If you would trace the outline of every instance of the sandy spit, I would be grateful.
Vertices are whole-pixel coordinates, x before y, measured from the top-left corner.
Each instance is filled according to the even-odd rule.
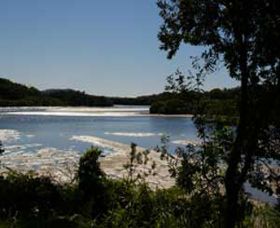
[[[100,158],[101,167],[105,172],[109,176],[115,178],[120,178],[127,177],[128,172],[123,166],[129,162],[130,156],[131,147],[130,145],[117,142],[105,139],[92,136],[73,136],[71,140],[77,140],[90,143],[100,146],[104,148],[113,150],[114,152]],[[145,173],[150,175],[144,178],[146,182],[153,188],[169,188],[175,184],[175,180],[170,177],[168,163],[166,160],[162,160],[159,153],[153,150],[149,150],[148,160],[147,164],[136,164],[135,171],[136,169],[136,175],[139,174],[144,177]],[[146,149],[141,147],[137,147],[137,152],[143,153]],[[150,169],[153,163],[157,164],[154,169]]]
[[[75,181],[75,176],[78,168],[78,164],[81,153],[74,151],[65,151],[54,148],[44,148],[35,153],[17,152],[13,150],[15,153],[5,152],[0,158],[0,173],[5,173],[10,169],[25,173],[31,170],[40,175],[46,175],[51,177],[56,181],[62,183]],[[130,145],[117,142],[93,136],[74,136],[70,139],[73,140],[92,143],[92,145],[100,147],[102,149],[109,149],[113,152],[100,158],[101,169],[111,178],[119,178],[128,177],[128,172],[123,166],[129,162],[131,148]],[[169,188],[175,184],[175,180],[170,177],[168,170],[169,170],[167,160],[160,160],[160,154],[152,150],[151,150],[148,156],[149,160],[146,164],[135,164],[135,175],[140,174],[143,178],[145,175],[145,180],[153,189],[158,188]],[[147,150],[145,148],[137,147],[137,152],[144,153],[142,152]],[[151,168],[154,163],[156,164],[154,169]]]

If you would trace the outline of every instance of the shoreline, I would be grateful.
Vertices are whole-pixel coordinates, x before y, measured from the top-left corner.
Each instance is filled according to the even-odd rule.
[[[104,116],[113,117],[153,117],[176,118],[192,118],[194,114],[155,114],[149,113],[149,106],[136,106],[123,106],[101,107],[91,107],[81,106],[77,107],[71,106],[28,106],[6,107],[0,107],[0,115],[19,115],[32,116],[30,115],[37,116],[66,116],[89,117],[100,117]]]
[[[0,173],[4,174],[9,170],[13,170],[24,173],[31,171],[40,176],[50,176],[54,181],[62,183],[72,183],[76,174],[81,153],[74,151],[64,151],[53,148],[42,148],[36,153],[14,152],[4,152],[0,159]],[[109,178],[122,178],[127,177],[128,173],[124,166],[129,162],[131,147],[130,145],[93,136],[73,136],[71,140],[87,142],[104,150],[108,149],[113,152],[100,157],[99,160],[101,168]],[[175,185],[175,180],[170,177],[167,161],[160,159],[160,154],[150,149],[148,164],[135,165],[135,175],[143,175],[150,172],[153,162],[155,162],[157,167],[152,171],[158,175],[150,175],[144,178],[152,189],[161,188],[169,188]],[[137,146],[137,152],[143,153],[147,149]]]
[[[55,148],[42,148],[37,151],[37,153],[29,153],[21,151],[4,152],[0,157],[0,174],[5,175],[10,169],[20,173],[27,173],[31,170],[35,175],[42,176],[49,176],[54,181],[60,183],[72,183],[76,181],[75,177],[78,169],[79,160],[83,153],[69,150],[67,151],[59,150]],[[101,168],[108,177],[114,179],[120,179],[128,177],[128,170],[123,167],[130,161],[131,145],[93,136],[85,135],[83,136],[73,136],[70,140],[85,142],[92,144],[94,146],[98,147],[104,152],[109,149],[111,151],[105,155],[104,154],[99,158],[100,166]],[[134,178],[139,174],[144,177],[144,181],[153,189],[166,189],[175,186],[175,179],[170,177],[168,162],[160,158],[160,153],[153,150],[149,150],[149,159],[147,163],[137,164],[136,162],[134,168],[135,172],[133,176]],[[261,202],[265,202],[275,204],[277,200],[274,196],[273,199],[260,192],[255,192],[250,198]],[[148,149],[136,146],[137,152],[142,153]],[[154,162],[156,165],[154,169],[150,169]],[[145,174],[150,174],[146,176]]]
[[[105,172],[107,176],[114,178],[122,178],[128,176],[127,170],[123,167],[129,162],[130,158],[131,146],[127,144],[117,142],[93,136],[74,136],[71,140],[75,140],[91,143],[99,145],[104,148],[113,150],[113,152],[105,156],[100,158],[100,162],[101,168]],[[157,174],[155,175],[149,175],[144,179],[149,185],[152,189],[159,188],[169,188],[175,185],[175,179],[171,178],[169,173],[169,169],[167,161],[160,158],[160,153],[153,150],[149,150],[149,161],[145,164],[136,164],[135,169],[135,177],[139,174],[143,176],[146,173],[152,172]],[[148,149],[136,146],[137,153],[142,153]],[[151,165],[155,162],[156,165],[154,170],[151,170]]]

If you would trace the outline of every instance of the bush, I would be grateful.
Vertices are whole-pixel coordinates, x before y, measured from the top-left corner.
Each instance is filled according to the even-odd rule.
[[[173,99],[161,100],[157,101],[153,103],[152,104],[150,108],[150,113],[169,114],[189,114],[193,113],[193,108],[191,103],[179,98],[171,98]]]
[[[12,217],[14,216],[23,217],[31,217],[46,216],[53,215],[57,209],[58,209],[62,202],[60,191],[60,186],[53,184],[48,177],[36,177],[30,173],[24,175],[12,172],[11,171],[6,178],[2,177],[0,179],[0,189],[1,209],[0,213],[2,218],[4,216]]]
[[[189,194],[186,190],[186,186],[159,190],[151,190],[147,184],[130,181],[126,179],[114,180],[107,178],[100,168],[98,160],[101,152],[98,148],[91,148],[80,158],[80,166],[77,174],[79,183],[72,185],[53,183],[51,179],[46,177],[38,177],[31,173],[23,174],[11,172],[5,177],[0,177],[0,227],[136,227],[222,227],[223,222],[222,218],[222,214],[224,206],[224,201],[223,197],[219,195],[201,194]],[[244,204],[247,209],[243,223],[244,227],[253,227],[260,224],[264,227],[276,227],[279,223],[279,212],[271,207],[258,207],[254,206],[253,211]]]
[[[80,159],[78,172],[79,190],[83,204],[85,205],[85,210],[89,212],[93,218],[94,217],[105,211],[107,206],[105,182],[105,176],[100,167],[98,160],[102,152],[99,148],[91,147]]]

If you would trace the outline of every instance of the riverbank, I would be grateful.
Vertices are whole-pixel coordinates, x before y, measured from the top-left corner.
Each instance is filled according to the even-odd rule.
[[[35,153],[26,152],[26,148],[33,148],[37,145],[29,144],[23,145],[15,145],[6,147],[6,151],[0,157],[0,174],[5,174],[10,171],[14,171],[22,173],[32,172],[36,175],[43,176],[49,176],[54,182],[63,183],[74,183],[76,180],[76,172],[77,174],[79,160],[82,154],[79,152],[72,150],[65,151],[54,148],[41,148]],[[115,179],[127,178],[129,174],[128,169],[124,168],[129,163],[130,159],[131,145],[94,136],[84,135],[80,136],[72,136],[71,140],[77,142],[85,142],[101,148],[104,152],[99,159],[101,168],[108,177]],[[133,163],[135,172],[132,177],[143,176],[145,181],[152,189],[167,189],[175,185],[175,179],[170,177],[168,160],[161,159],[161,154],[153,150],[149,150],[148,157],[148,161],[141,164],[137,163],[136,161]],[[249,191],[253,193],[252,199],[266,201],[274,204],[275,200],[263,193],[248,186]],[[143,162],[146,149],[141,147],[136,147],[136,153],[141,154]],[[11,140],[14,137],[19,137],[12,132],[5,131],[7,140]],[[196,141],[187,140],[186,142],[196,145]]]
[[[169,115],[161,114],[150,114],[149,110],[149,106],[129,106],[117,105],[112,107],[70,107],[72,106],[66,107],[55,106],[45,107],[40,106],[34,107],[0,107],[0,115],[18,115],[31,116],[29,115],[36,116],[63,116],[68,117],[66,116],[87,117],[98,117],[102,116],[111,117],[161,117],[179,118],[177,117],[190,118],[194,116],[190,114],[167,114]]]
[[[32,126],[28,130],[20,131],[13,129],[0,129],[0,141],[3,142],[5,151],[1,157],[0,155],[1,167],[0,171],[5,173],[10,169],[25,173],[31,170],[41,175],[49,176],[57,182],[68,183],[75,181],[75,177],[80,157],[86,149],[92,145],[100,147],[103,151],[103,155],[100,159],[101,167],[106,174],[112,178],[122,178],[127,177],[129,171],[123,167],[127,165],[130,159],[130,142],[140,142],[141,147],[137,147],[137,151],[143,155],[145,148],[154,148],[164,131],[159,131],[162,124],[168,127],[167,122],[173,121],[171,126],[172,130],[176,124],[182,128],[182,119],[162,119],[159,126],[158,122],[154,122],[154,118],[139,118],[138,122],[134,122],[136,118],[113,118],[108,122],[108,118],[98,117],[98,121],[94,118],[81,118],[87,121],[75,122],[75,118],[66,119],[59,117],[56,118],[42,117],[51,120],[44,124],[41,117],[23,116],[18,115],[14,127],[19,125]],[[139,174],[144,177],[146,182],[153,188],[168,188],[174,185],[175,181],[169,175],[169,169],[167,161],[160,159],[160,154],[151,149],[149,155],[150,161],[145,165],[140,165],[135,162],[135,177]],[[176,146],[185,146],[189,144],[199,145],[198,139],[187,135],[177,135],[179,136],[170,139],[169,151],[173,151]],[[254,197],[274,204],[276,200],[259,191],[249,188],[249,192],[253,192]],[[6,123],[5,116],[0,117],[2,120],[2,125]],[[142,130],[137,127],[141,125],[147,126]],[[154,127],[156,123],[156,131],[152,131],[150,127]],[[133,131],[128,131],[133,129],[126,126],[134,126]],[[91,126],[88,130],[84,130],[87,126]],[[278,168],[274,173],[280,173]],[[151,168],[155,162],[155,168]],[[186,127],[184,132],[189,131]],[[41,135],[38,138],[38,131]],[[58,125],[61,121],[63,125]],[[171,131],[170,135],[175,135]],[[266,174],[269,171],[264,170]],[[10,118],[15,119],[12,115]],[[117,128],[113,128],[116,124]],[[33,124],[26,124],[29,122]]]
[[[41,149],[36,153],[29,153],[21,152],[19,147],[19,152],[5,152],[1,157],[1,165],[0,172],[5,173],[10,170],[13,170],[25,173],[29,171],[33,171],[39,175],[46,175],[51,177],[55,181],[65,183],[65,182],[70,183],[74,181],[76,172],[78,168],[78,164],[81,154],[74,151],[64,151],[53,148],[45,148]],[[100,158],[101,169],[111,178],[122,178],[127,177],[128,173],[124,166],[129,163],[131,149],[130,145],[125,144],[93,136],[73,136],[71,140],[86,142],[90,143],[103,149],[112,152]],[[169,176],[168,165],[167,161],[160,158],[160,154],[153,150],[150,150],[148,155],[149,159],[146,164],[135,164],[135,177],[138,175],[145,176],[145,180],[153,189],[158,188],[169,188],[175,184],[175,180]],[[142,153],[147,150],[140,147],[136,147],[138,153]],[[154,169],[151,168],[153,164],[156,164]],[[7,148],[10,149],[17,149],[15,148]]]

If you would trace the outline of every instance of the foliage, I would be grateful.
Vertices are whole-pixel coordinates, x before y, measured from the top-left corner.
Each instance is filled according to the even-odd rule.
[[[152,113],[167,114],[192,114],[193,112],[193,107],[187,103],[186,101],[179,98],[173,98],[171,99],[159,101],[154,102],[150,108],[150,112]]]
[[[243,224],[244,227],[266,228],[275,228],[279,227],[280,218],[280,214],[279,211],[278,211],[273,208],[266,205],[256,205],[253,209],[253,210],[250,216],[245,217]]]
[[[16,83],[10,81],[6,79],[0,78],[0,106],[101,106],[124,105],[150,105],[157,100],[161,100],[165,98],[167,94],[165,93],[144,96],[134,97],[112,97],[98,96],[90,95],[80,91],[69,89],[53,89],[41,91],[33,87],[29,87]]]
[[[53,89],[41,91],[33,87],[29,87],[16,83],[10,81],[6,79],[0,78],[0,106],[107,106],[111,106],[115,104],[120,105],[150,105],[156,98],[161,96],[161,94],[157,95],[134,97],[136,98],[116,97],[112,97],[98,96],[90,95],[80,91],[69,89]]]
[[[207,72],[213,72],[217,69],[220,62],[226,67],[231,77],[241,81],[238,120],[233,146],[229,152],[225,180],[225,185],[227,201],[226,217],[227,227],[234,227],[237,220],[238,204],[244,182],[249,181],[262,190],[276,190],[268,186],[272,186],[274,181],[279,187],[279,178],[275,175],[270,174],[272,169],[271,160],[279,160],[279,121],[275,120],[275,113],[279,113],[278,101],[279,93],[280,57],[279,59],[280,47],[279,42],[280,32],[280,6],[279,1],[271,0],[234,1],[206,0],[199,1],[159,0],[158,4],[163,22],[158,36],[161,43],[161,49],[168,51],[168,58],[172,58],[178,50],[181,43],[205,47],[201,55],[204,65],[201,69]],[[270,103],[273,109],[264,111],[267,107],[266,103]],[[275,96],[273,100],[271,93]]]
[[[7,177],[1,177],[0,182],[1,187],[0,191],[1,205],[1,217],[26,217],[33,216],[35,217],[40,216],[44,217],[48,215],[51,215],[58,211],[62,200],[60,193],[59,194],[60,187],[52,183],[50,179],[46,177],[35,177],[32,173],[28,173],[25,175],[13,172],[10,172]]]
[[[226,89],[222,90],[218,89],[214,89],[208,92],[197,93],[190,90],[191,84],[187,85],[186,81],[189,77],[185,78],[181,72],[178,70],[167,78],[167,83],[165,92],[155,95],[145,96],[141,96],[133,98],[121,97],[106,97],[89,95],[83,92],[67,89],[63,90],[61,89],[40,91],[33,87],[27,87],[10,81],[6,79],[0,79],[0,86],[1,90],[0,95],[0,106],[102,106],[123,105],[151,105],[150,112],[152,113],[169,114],[191,114],[195,113],[195,101],[198,96],[204,97],[207,104],[213,113],[220,114],[236,113],[236,106],[235,104],[238,99],[238,95],[239,89]],[[177,87],[181,89],[173,90]]]
[[[169,114],[196,114],[199,108],[203,106],[204,108],[204,112],[207,111],[208,116],[222,116],[232,118],[236,118],[238,115],[238,108],[237,104],[240,96],[240,88],[226,89],[215,89],[208,91],[197,91],[195,86],[192,82],[196,76],[192,76],[191,72],[189,72],[190,76],[186,77],[181,71],[177,70],[174,74],[167,77],[167,84],[165,88],[165,96],[160,96],[154,100],[150,108],[150,113]],[[200,103],[196,102],[200,99]]]
[[[104,174],[100,168],[100,163],[99,165],[98,159],[102,152],[99,148],[92,147],[91,148],[87,150],[83,156],[81,158],[79,164],[78,176],[80,189],[81,189],[86,192],[89,191],[90,194],[91,190],[95,188],[95,185],[97,185],[101,182],[103,177],[104,177]]]
[[[0,227],[78,227],[201,227],[221,227],[223,223],[222,213],[224,206],[224,198],[219,194],[214,195],[204,194],[189,194],[191,189],[184,184],[168,189],[151,190],[145,182],[126,181],[127,179],[112,180],[104,175],[100,169],[98,159],[102,151],[96,148],[91,148],[80,158],[80,166],[77,175],[77,184],[60,184],[53,182],[50,178],[37,176],[33,173],[23,174],[12,172],[0,178]],[[279,213],[271,207],[254,207],[245,204],[246,208],[245,212],[244,227],[257,227],[264,224],[268,227],[272,227],[279,222]],[[138,163],[136,152],[130,164]],[[166,144],[158,149],[167,152]],[[166,137],[162,142],[168,142]],[[213,165],[209,170],[214,170]],[[253,215],[250,208],[253,207]],[[227,135],[227,131],[222,134]]]
[[[86,207],[85,210],[88,210],[92,217],[96,217],[105,210],[107,206],[106,191],[104,183],[104,174],[100,167],[98,160],[102,152],[102,151],[97,148],[91,147],[81,158],[79,163],[78,178],[80,196],[82,201],[85,202]]]
[[[136,183],[140,181],[140,183],[144,182],[146,177],[149,175],[153,175],[156,164],[153,161],[151,166],[149,170],[141,171],[143,170],[137,170],[138,167],[142,165],[147,166],[149,161],[150,161],[149,155],[150,151],[149,150],[139,151],[137,151],[136,147],[138,146],[134,143],[131,143],[131,147],[130,156],[128,161],[124,166],[124,167],[127,172],[127,177],[123,177],[127,180],[128,183]]]
[[[110,99],[103,96],[97,96],[89,95],[84,92],[77,91],[70,89],[61,90],[63,89],[58,89],[56,90],[47,90],[42,92],[42,94],[52,98],[55,99],[62,101],[63,104],[69,106],[111,106],[114,104],[113,103]]]
[[[1,140],[0,142],[0,155],[2,155],[5,151]]]

